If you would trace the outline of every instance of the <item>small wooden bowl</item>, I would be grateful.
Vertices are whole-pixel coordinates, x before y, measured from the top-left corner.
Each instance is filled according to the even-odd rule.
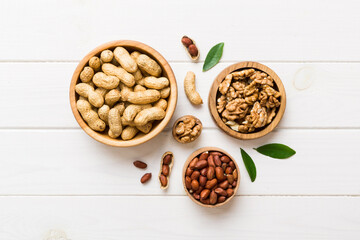
[[[278,76],[273,70],[266,66],[256,62],[248,62],[240,62],[232,65],[224,69],[215,79],[210,90],[209,95],[208,104],[209,102],[209,109],[214,120],[219,127],[226,133],[231,136],[236,138],[245,140],[250,139],[255,139],[263,136],[271,132],[279,123],[283,116],[286,106],[286,95],[284,87],[281,80]],[[281,94],[280,101],[281,105],[277,111],[276,115],[272,122],[260,130],[252,133],[243,133],[237,132],[233,130],[223,122],[218,112],[216,107],[218,92],[219,85],[229,73],[240,70],[249,68],[253,68],[264,72],[273,78],[276,85],[277,89]]]
[[[176,128],[177,124],[185,119],[185,118],[190,117],[195,118],[196,122],[196,124],[200,125],[201,126],[199,135],[195,137],[195,138],[192,142],[196,140],[201,134],[202,128],[202,124],[200,120],[194,116],[190,115],[187,115],[183,116],[177,119],[174,124],[172,130],[172,134],[174,139],[178,142],[184,144],[189,143],[191,142],[186,142],[186,143],[180,141],[180,139],[177,135],[176,132]]]
[[[197,150],[190,155],[184,164],[182,175],[183,182],[183,186],[185,191],[191,200],[201,206],[211,208],[219,207],[229,202],[236,194],[239,187],[240,181],[240,173],[239,168],[236,162],[232,156],[230,154],[223,150],[219,148],[215,147],[204,147]],[[220,152],[228,156],[234,163],[236,167],[238,174],[237,184],[235,188],[233,189],[234,193],[231,197],[227,198],[224,202],[215,204],[216,205],[210,205],[204,204],[201,202],[197,200],[191,195],[186,187],[185,182],[185,178],[186,170],[190,163],[195,157],[204,152],[208,152],[211,151],[215,151]]]
[[[76,120],[82,129],[91,137],[100,142],[111,146],[122,147],[129,147],[138,145],[146,142],[158,135],[166,126],[170,120],[175,110],[177,101],[177,85],[175,77],[171,67],[162,55],[152,48],[140,42],[129,40],[119,40],[106,43],[97,47],[85,56],[78,65],[72,77],[70,88],[70,100],[71,108]],[[162,76],[169,78],[171,92],[168,98],[168,105],[164,119],[156,123],[148,134],[138,133],[135,138],[126,141],[119,139],[114,139],[109,137],[106,130],[102,133],[92,130],[83,119],[77,109],[76,102],[79,96],[75,91],[75,87],[77,83],[81,82],[79,78],[80,73],[84,67],[88,64],[89,59],[94,56],[100,56],[101,51],[108,49],[112,50],[118,46],[122,46],[129,51],[139,51],[140,53],[144,53],[158,62],[163,71]]]

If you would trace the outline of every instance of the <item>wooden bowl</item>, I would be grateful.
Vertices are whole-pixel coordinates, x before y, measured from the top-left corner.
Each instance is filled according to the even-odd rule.
[[[174,139],[178,142],[184,144],[192,142],[196,140],[201,134],[202,128],[202,124],[200,120],[194,116],[190,115],[186,115],[184,116],[183,116],[177,119],[174,124],[172,130],[172,134]],[[197,124],[201,126],[199,135],[195,137],[193,141],[188,142],[184,143],[186,142],[181,142],[179,137],[177,136],[176,131],[176,127],[179,122],[184,120],[185,118],[189,117],[190,117],[195,119],[196,123]]]
[[[162,55],[152,48],[140,42],[129,40],[119,40],[106,43],[97,47],[85,56],[78,65],[72,77],[70,88],[70,100],[71,108],[76,120],[82,129],[91,137],[100,142],[111,146],[122,147],[129,147],[138,145],[146,142],[158,135],[166,126],[170,120],[175,110],[177,101],[177,83],[173,71],[168,63]],[[100,56],[101,51],[108,49],[112,50],[118,46],[122,46],[129,51],[133,51],[135,50],[146,54],[158,62],[163,71],[162,76],[169,78],[171,92],[168,98],[168,105],[164,119],[154,124],[153,128],[148,134],[138,133],[133,139],[125,141],[120,139],[114,139],[109,137],[106,130],[102,133],[92,130],[83,119],[77,109],[76,102],[79,96],[76,94],[75,89],[76,84],[80,82],[79,75],[83,68],[87,65],[90,58],[94,56]]]
[[[233,137],[246,140],[249,139],[255,139],[263,136],[271,132],[279,123],[283,116],[286,106],[286,95],[284,87],[281,80],[278,76],[273,70],[266,66],[256,62],[240,62],[232,65],[224,69],[215,79],[210,90],[208,102],[210,111],[213,118],[216,123],[224,132]],[[276,115],[270,124],[267,125],[263,128],[261,130],[250,133],[241,133],[233,130],[223,122],[217,110],[216,105],[217,101],[219,84],[223,81],[226,76],[230,73],[239,70],[246,69],[251,68],[262,71],[266,73],[273,78],[276,85],[277,89],[281,94],[280,101],[281,105],[277,111]]]
[[[229,202],[236,194],[239,187],[240,181],[240,173],[239,168],[234,158],[228,153],[222,149],[215,147],[204,147],[195,151],[191,154],[190,155],[184,164],[182,175],[183,182],[183,186],[185,191],[191,200],[201,206],[211,208],[219,207]],[[224,202],[215,204],[216,205],[210,205],[204,204],[201,202],[197,200],[191,195],[186,187],[185,182],[185,178],[186,170],[192,160],[197,156],[202,153],[208,151],[215,151],[220,152],[228,156],[234,163],[236,167],[238,174],[237,184],[235,188],[233,189],[234,193],[231,197],[227,198]]]

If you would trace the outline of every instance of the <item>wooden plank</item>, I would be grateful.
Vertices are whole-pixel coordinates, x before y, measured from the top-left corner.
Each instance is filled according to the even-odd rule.
[[[354,104],[360,102],[360,96],[357,91],[360,87],[360,63],[347,64],[341,63],[264,63],[277,72],[284,84],[287,94],[287,107],[279,128],[359,128],[358,114],[360,110],[360,104]],[[0,63],[0,101],[2,105],[2,111],[7,117],[0,118],[0,128],[79,128],[71,112],[68,97],[69,86],[71,77],[76,65],[75,63]],[[210,116],[207,104],[207,98],[209,90],[214,78],[220,71],[232,63],[223,63],[218,65],[213,69],[205,73],[201,72],[201,64],[181,63],[170,63],[177,78],[179,90],[178,104],[171,125],[178,117],[188,114],[192,114],[200,118],[205,127],[214,129],[215,125]],[[204,101],[203,105],[199,107],[193,107],[186,98],[183,88],[183,80],[187,71],[193,70],[197,75],[197,87]]]
[[[193,203],[185,196],[179,197],[0,197],[0,238],[8,240],[22,240],[85,239],[91,240],[104,239],[219,239],[335,239],[355,240],[360,238],[359,218],[360,210],[360,198],[356,197],[235,197],[229,204],[217,209],[205,209]],[[50,230],[52,234],[61,233],[67,238],[48,238]]]
[[[62,1],[52,2],[44,0],[39,0],[35,3],[27,1],[11,1],[1,5],[0,12],[0,27],[3,36],[0,40],[0,60],[80,60],[85,54],[98,45],[112,40],[129,39],[141,41],[150,45],[161,52],[168,60],[189,61],[180,43],[181,37],[185,34],[196,40],[201,52],[201,61],[205,58],[206,54],[212,46],[219,42],[225,41],[224,61],[249,60],[263,60],[322,61],[326,60],[345,61],[359,61],[358,46],[360,32],[355,30],[360,24],[360,20],[358,16],[359,2],[354,0],[330,1],[325,4],[321,1],[306,0],[294,2],[284,0],[268,1],[233,1],[229,4],[221,4],[217,1],[200,1],[184,0],[180,2],[162,0],[158,1],[122,1],[114,0],[104,1],[100,4],[96,1]]]
[[[0,151],[2,153],[0,173],[0,195],[102,195],[185,195],[182,183],[181,174],[184,162],[191,153],[200,147],[215,146],[222,148],[230,153],[236,160],[240,167],[241,183],[238,194],[245,195],[360,195],[360,177],[358,170],[360,166],[358,146],[360,139],[360,130],[292,130],[288,129],[276,131],[260,139],[246,141],[236,140],[215,129],[206,129],[198,140],[192,143],[183,145],[173,139],[170,131],[165,131],[154,139],[140,146],[125,149],[110,147],[97,142],[80,130],[1,130]],[[251,149],[272,142],[279,142],[289,145],[298,152],[295,156],[286,160],[277,160],[263,156]],[[172,151],[175,156],[175,162],[170,180],[170,185],[167,191],[160,190],[157,176],[160,166],[161,155],[167,151]],[[253,158],[257,167],[258,176],[255,182],[251,183],[241,159],[239,147],[245,149]],[[152,172],[154,178],[145,186],[140,183],[141,176],[147,172]],[[148,169],[142,170],[135,168],[132,163],[135,160],[142,160],[148,163]]]

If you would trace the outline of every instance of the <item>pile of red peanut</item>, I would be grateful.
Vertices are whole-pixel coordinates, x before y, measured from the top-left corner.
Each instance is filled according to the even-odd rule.
[[[185,184],[188,191],[193,197],[195,199],[206,205],[215,205],[224,202],[234,194],[234,190],[237,185],[238,175],[235,163],[230,158],[230,157],[220,152],[215,151],[211,152],[204,152],[195,157],[188,166],[185,173]]]

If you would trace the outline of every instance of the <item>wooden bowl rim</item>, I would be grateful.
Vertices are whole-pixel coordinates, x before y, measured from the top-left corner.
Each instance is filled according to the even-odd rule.
[[[178,142],[184,144],[190,143],[196,141],[200,136],[202,132],[203,125],[201,121],[196,117],[192,115],[185,115],[183,116],[178,118],[174,123],[172,129],[172,134],[174,139]],[[185,143],[180,141],[181,140],[177,137],[175,129],[176,125],[185,118],[187,117],[190,117],[195,118],[197,125],[198,123],[201,127],[199,135],[195,137],[195,139],[193,141]]]
[[[248,140],[253,139],[259,138],[269,133],[274,130],[281,120],[284,114],[286,106],[286,94],[285,89],[281,80],[278,76],[273,70],[266,66],[260,63],[256,62],[248,61],[244,61],[230,65],[220,72],[215,79],[211,87],[208,98],[208,105],[211,115],[213,119],[217,125],[222,130],[229,135],[238,139]],[[270,124],[263,129],[259,131],[252,133],[243,133],[237,132],[233,130],[223,122],[216,108],[216,98],[218,90],[219,85],[222,81],[228,74],[237,70],[245,69],[246,68],[252,68],[260,70],[266,73],[273,78],[279,91],[281,94],[281,104],[275,117]]]
[[[117,147],[129,147],[138,145],[146,142],[158,135],[166,126],[169,122],[173,115],[176,107],[178,94],[177,91],[177,85],[175,76],[170,65],[162,55],[154,49],[143,43],[131,40],[117,40],[102,44],[91,51],[80,61],[75,70],[72,77],[69,94],[71,109],[76,120],[80,126],[89,136],[98,141],[107,145]],[[127,48],[139,49],[141,53],[148,54],[156,60],[162,68],[163,72],[165,72],[170,82],[170,87],[171,91],[168,100],[168,109],[167,107],[165,118],[154,127],[148,134],[126,141],[118,139],[112,139],[104,134],[92,130],[82,118],[76,107],[76,99],[75,86],[80,81],[79,78],[80,73],[84,67],[88,64],[89,59],[94,56],[98,56],[103,50],[114,48],[120,46]]]
[[[202,147],[191,153],[185,162],[183,168],[182,176],[183,182],[183,186],[185,191],[191,200],[201,206],[209,208],[213,208],[222,206],[229,202],[236,194],[240,184],[240,179],[241,177],[239,168],[235,160],[229,153],[222,149],[217,147]],[[198,155],[207,151],[217,151],[222,153],[228,156],[234,163],[236,167],[238,174],[237,184],[234,190],[234,194],[223,202],[215,205],[210,205],[204,204],[194,198],[189,192],[186,187],[185,182],[186,170],[192,159]]]

